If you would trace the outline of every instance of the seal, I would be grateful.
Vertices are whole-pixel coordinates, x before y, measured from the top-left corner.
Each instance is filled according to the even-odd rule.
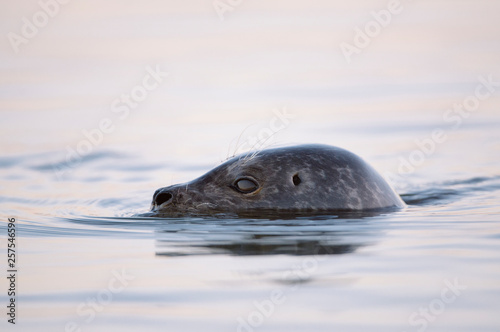
[[[328,145],[308,144],[245,153],[230,159],[198,178],[188,183],[175,185],[158,189],[154,194],[151,206],[151,216],[166,217],[216,215],[221,214],[263,216],[280,213],[303,215],[327,214],[351,211],[367,211],[404,208],[405,204],[399,196],[375,169],[358,156],[346,150]]]

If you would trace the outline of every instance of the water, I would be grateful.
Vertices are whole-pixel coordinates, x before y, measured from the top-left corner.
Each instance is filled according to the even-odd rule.
[[[0,43],[0,143],[2,270],[7,271],[7,218],[17,218],[17,328],[29,331],[267,331],[499,331],[500,287],[500,87],[494,87],[472,112],[450,112],[454,105],[471,99],[484,79],[500,80],[498,2],[489,1],[402,2],[403,9],[348,65],[338,45],[353,41],[356,26],[362,28],[373,18],[369,12],[388,8],[384,1],[242,2],[220,20],[210,1],[181,3],[152,1],[141,2],[69,2],[15,54],[6,37]],[[148,210],[155,189],[193,179],[239,151],[253,146],[272,133],[265,146],[311,143],[337,145],[360,155],[387,177],[409,206],[401,211],[376,215],[324,216],[286,220],[250,219],[161,219],[137,217]],[[40,8],[35,0],[3,5],[1,33],[21,32],[23,15],[30,19]],[[146,81],[151,88],[138,104],[127,108],[121,99]],[[8,303],[6,278],[2,278],[0,296],[2,307]],[[0,329],[13,330],[4,313]],[[164,73],[154,82],[150,72]]]

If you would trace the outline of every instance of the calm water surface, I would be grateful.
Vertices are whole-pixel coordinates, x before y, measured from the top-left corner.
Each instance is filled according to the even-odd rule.
[[[371,20],[370,11],[387,8],[386,2],[278,1],[272,4],[244,2],[221,22],[210,2],[181,4],[146,1],[140,7],[131,1],[70,3],[16,55],[5,38],[0,47],[0,149],[1,263],[6,271],[7,217],[17,218],[18,287],[16,328],[29,331],[343,331],[500,331],[500,86],[468,114],[447,112],[473,95],[484,77],[500,81],[497,1],[413,2],[365,49],[347,65],[338,45],[354,38],[354,28]],[[156,219],[137,216],[147,211],[155,189],[196,178],[239,151],[255,146],[256,137],[267,137],[272,122],[280,128],[264,146],[315,143],[337,145],[359,154],[387,177],[409,206],[401,211],[382,214],[283,219]],[[145,99],[127,111],[112,112],[112,102],[138,85],[156,67],[169,73]],[[10,4],[2,15],[2,33],[21,30],[22,19],[38,9],[36,1],[23,4]],[[102,119],[109,119],[113,129],[108,133],[96,134]],[[2,277],[0,298],[3,307],[7,302],[7,282]],[[1,330],[14,330],[2,314]],[[438,129],[440,141],[430,141]],[[88,149],[81,157],[74,151]]]

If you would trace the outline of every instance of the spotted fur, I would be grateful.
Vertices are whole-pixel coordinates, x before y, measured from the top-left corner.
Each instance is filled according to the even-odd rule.
[[[401,208],[406,206],[400,197],[374,169],[358,156],[346,150],[326,145],[300,145],[290,147],[276,148],[243,154],[227,161],[200,177],[190,182],[158,189],[154,194],[151,210],[152,214],[158,216],[207,215],[226,213],[234,214],[267,212],[306,213],[310,214],[341,211],[361,211],[392,208]],[[241,178],[252,178],[258,185],[258,189],[251,193],[242,193],[234,188],[235,181]],[[294,184],[293,178],[296,174],[300,180],[298,184]]]

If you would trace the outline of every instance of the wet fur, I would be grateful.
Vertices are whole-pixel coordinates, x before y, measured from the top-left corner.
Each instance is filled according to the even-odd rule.
[[[315,214],[339,211],[359,211],[405,207],[404,203],[399,196],[373,168],[360,158],[352,153],[342,149],[325,145],[301,145],[289,147],[261,150],[242,154],[227,161],[200,177],[188,183],[161,188],[154,194],[151,213],[157,216],[203,215],[225,213],[237,214],[250,213],[258,214],[262,212],[306,213]],[[240,177],[252,177],[260,186],[254,193],[244,194],[232,188],[234,183]],[[158,205],[155,198],[162,193],[169,193],[173,196],[170,201]],[[295,185],[292,179],[297,173],[301,180],[300,184]]]

